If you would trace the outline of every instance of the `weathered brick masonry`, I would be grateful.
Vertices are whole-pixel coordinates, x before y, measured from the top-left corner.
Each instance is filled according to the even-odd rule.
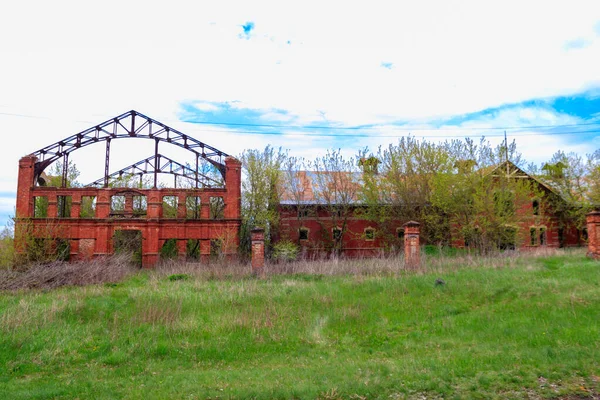
[[[239,243],[239,229],[241,222],[241,162],[233,157],[226,157],[223,169],[224,187],[215,188],[211,187],[186,189],[180,188],[157,188],[147,189],[82,187],[78,188],[36,186],[36,164],[40,162],[34,154],[20,158],[19,169],[15,225],[18,251],[24,253],[26,244],[19,233],[28,228],[30,235],[43,238],[48,235],[48,227],[52,227],[52,235],[68,242],[70,246],[70,256],[73,260],[112,254],[114,250],[113,238],[117,231],[140,231],[142,239],[142,266],[151,267],[158,261],[161,247],[168,239],[175,239],[180,257],[185,257],[188,240],[198,241],[200,258],[206,260],[218,242],[219,251],[225,254],[235,254]],[[85,195],[96,199],[95,215],[81,217],[82,199]],[[163,199],[166,195],[177,198],[176,215],[165,216],[163,210]],[[132,200],[134,196],[144,196],[148,206],[144,215],[135,215]],[[35,216],[35,197],[47,198],[47,214],[42,219]],[[199,214],[191,218],[186,213],[186,200],[190,197],[199,200]],[[112,196],[121,196],[125,199],[124,209],[117,213],[110,209]],[[70,215],[60,215],[58,204],[60,198],[70,197]],[[210,198],[222,198],[222,207],[218,215],[210,215]],[[187,147],[189,138],[183,137]]]

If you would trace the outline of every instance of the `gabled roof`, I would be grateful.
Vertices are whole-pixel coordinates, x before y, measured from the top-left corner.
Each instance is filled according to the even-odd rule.
[[[520,168],[511,161],[507,160],[493,167],[489,173],[490,176],[517,179],[530,179],[532,180],[551,193],[561,197],[553,188],[546,183],[535,177],[529,174]]]

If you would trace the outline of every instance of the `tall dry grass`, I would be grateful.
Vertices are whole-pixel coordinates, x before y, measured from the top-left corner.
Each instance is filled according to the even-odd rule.
[[[137,271],[136,267],[132,266],[128,255],[116,255],[108,257],[99,257],[91,260],[68,263],[56,261],[51,263],[33,264],[25,270],[0,270],[0,290],[37,289],[51,289],[63,286],[79,286],[103,283],[111,283],[118,282]]]
[[[580,255],[586,251],[582,249],[538,248],[534,250],[522,251],[508,251],[482,255],[471,253],[450,256],[421,254],[421,266],[416,269],[407,268],[402,254],[391,255],[374,258],[320,258],[299,260],[291,262],[275,262],[267,260],[263,272],[264,277],[289,274],[332,275],[394,276],[407,273],[448,272],[466,268],[484,267],[489,268],[497,268],[514,267],[519,264],[540,257],[545,257],[572,253]],[[246,277],[252,274],[250,263],[242,263],[238,261],[217,260],[208,264],[177,261],[168,261],[160,263],[155,270],[156,274],[160,276],[183,274],[206,279],[222,279]]]
[[[530,251],[500,252],[488,255],[466,254],[449,256],[421,254],[421,266],[417,269],[406,268],[402,254],[372,258],[350,259],[338,258],[301,260],[290,262],[267,262],[262,273],[263,277],[291,274],[321,275],[396,276],[409,273],[414,274],[433,272],[441,273],[454,271],[464,268],[500,268],[513,267],[538,257],[568,254],[582,254],[585,249],[567,249],[540,248]],[[131,263],[128,255],[114,255],[112,256],[71,263],[59,262],[32,265],[26,271],[0,270],[0,290],[37,289],[51,289],[63,286],[78,286],[118,282],[140,270]],[[151,273],[157,278],[170,277],[178,279],[177,275],[204,280],[242,279],[252,275],[250,264],[234,260],[219,259],[206,263],[166,260],[159,263]]]

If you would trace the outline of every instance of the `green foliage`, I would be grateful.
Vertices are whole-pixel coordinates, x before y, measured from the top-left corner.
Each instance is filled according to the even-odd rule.
[[[14,234],[12,227],[7,225],[0,233],[0,269],[11,269],[14,265],[15,259]]]
[[[177,240],[175,239],[167,239],[163,245],[160,250],[160,258],[163,259],[176,259],[178,255]]]
[[[34,226],[33,222],[22,221],[17,229],[14,233],[14,240],[10,249],[14,256],[12,264],[21,268],[25,268],[32,263],[47,263],[57,261],[68,261],[70,254],[70,244],[68,240],[64,239],[65,236],[61,225],[48,220],[43,224],[38,223]],[[21,243],[25,250],[17,254],[14,247],[14,243]]]
[[[282,167],[287,156],[280,148],[276,150],[268,146],[263,150],[245,150],[240,157],[243,169],[242,194],[242,224],[240,232],[240,252],[244,255],[250,254],[250,230],[257,226],[265,229],[265,250],[270,251],[272,233],[277,232],[279,221],[279,216],[277,208],[279,203],[282,178]]]
[[[394,276],[345,276],[311,275],[272,276],[268,279],[212,280],[191,275],[186,279],[155,278],[145,270],[115,286],[73,287],[52,291],[24,291],[0,294],[0,398],[13,399],[36,398],[211,398],[254,399],[377,398],[544,398],[597,396],[600,390],[596,377],[600,367],[598,291],[599,272],[597,263],[581,255],[506,261],[505,267],[489,268],[484,264],[471,268]],[[438,278],[446,284],[435,287]]]
[[[142,238],[141,231],[137,230],[115,230],[113,237],[113,246],[115,254],[125,254],[130,256],[131,263],[135,265],[141,266],[142,262]]]
[[[442,257],[455,257],[465,255],[468,250],[445,246],[425,245],[422,249],[425,255],[429,256]]]
[[[163,218],[177,218],[177,196],[164,196],[162,202],[162,214]]]
[[[200,258],[200,241],[196,239],[188,239],[186,245],[186,256],[187,258],[196,260]]]
[[[553,191],[552,195],[548,199],[548,205],[559,218],[559,225],[563,227],[573,221],[578,229],[585,229],[585,215],[600,205],[600,150],[583,157],[573,152],[567,153],[560,151],[556,152],[549,161],[542,166],[539,178],[548,184]]]
[[[93,196],[82,196],[80,210],[80,217],[83,218],[94,218],[95,216],[96,204],[96,198]]]
[[[284,241],[278,241],[273,247],[273,252],[272,257],[275,261],[282,262],[289,262],[294,261],[297,259],[299,252],[299,248],[297,244],[290,241],[282,240]]]

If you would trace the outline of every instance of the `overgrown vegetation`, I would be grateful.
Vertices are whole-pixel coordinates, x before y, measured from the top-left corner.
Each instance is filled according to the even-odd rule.
[[[344,156],[340,150],[330,150],[323,156],[308,161],[268,147],[264,150],[247,150],[241,157],[244,167],[244,205],[242,213],[245,228],[241,233],[243,248],[249,250],[249,227],[256,225],[266,227],[268,245],[273,238],[282,240],[278,235],[278,218],[277,207],[283,195],[295,204],[299,222],[308,217],[322,223],[320,246],[338,254],[349,218],[358,216],[375,222],[378,227],[375,233],[389,248],[398,247],[397,225],[412,219],[421,222],[421,241],[427,245],[448,246],[457,240],[482,253],[515,248],[529,240],[517,228],[523,217],[517,211],[531,205],[534,198],[538,209],[557,216],[559,231],[573,225],[582,233],[585,227],[585,215],[600,204],[600,150],[583,157],[573,153],[558,152],[546,163],[539,166],[526,164],[514,142],[493,146],[483,138],[478,144],[471,139],[431,142],[408,136],[374,152],[364,149],[354,157]],[[519,169],[538,179],[539,184],[519,176]],[[307,189],[306,170],[311,172],[312,186]],[[273,250],[267,245],[267,256]]]
[[[568,395],[582,399],[598,395],[600,368],[600,311],[597,306],[600,299],[598,263],[578,254],[556,253],[542,257],[471,258],[467,255],[450,258],[432,254],[427,272],[405,273],[396,259],[279,264],[268,266],[267,279],[256,279],[232,264],[212,268],[167,264],[155,271],[142,271],[117,283],[43,291],[4,292],[0,294],[0,398],[22,399],[29,398],[241,398],[355,399],[490,398],[554,398]],[[327,275],[339,271],[356,273]]]

